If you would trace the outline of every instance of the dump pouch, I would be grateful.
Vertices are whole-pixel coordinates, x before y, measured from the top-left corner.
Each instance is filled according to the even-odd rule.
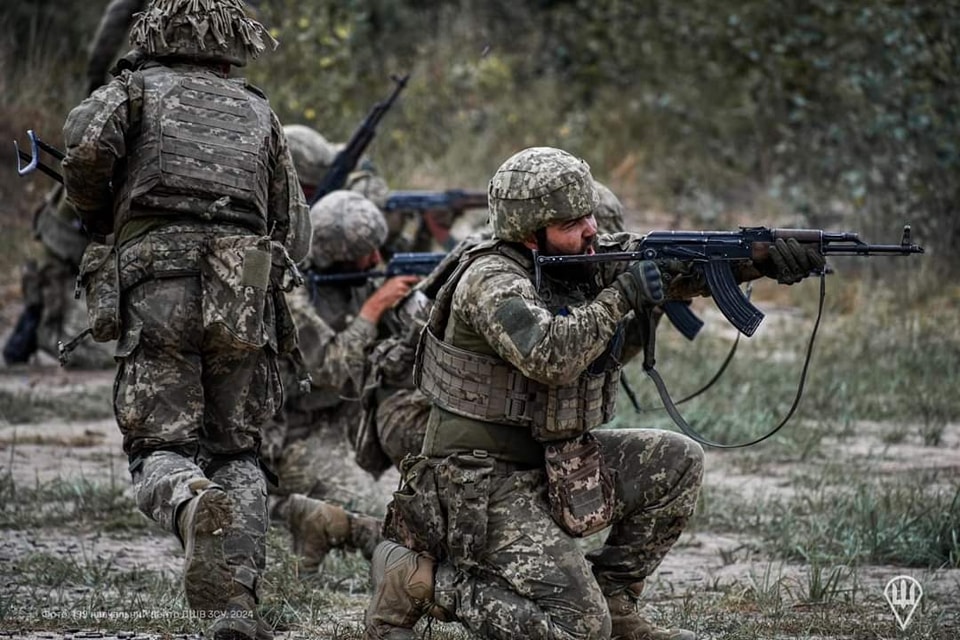
[[[545,445],[545,464],[548,481],[548,501],[552,518],[573,537],[584,537],[605,528],[611,521],[614,507],[612,474],[605,466],[599,442],[592,434],[586,433],[576,438],[559,442],[552,442]]]
[[[210,239],[200,263],[203,294],[202,299],[202,310],[204,329],[226,345],[241,350],[259,350],[267,344],[268,338],[264,322],[265,304],[270,283],[271,265],[271,243],[269,237],[247,236],[225,236]]]
[[[118,339],[120,335],[120,316],[119,312],[120,294],[119,272],[117,254],[113,245],[90,243],[83,254],[77,284],[85,290],[89,326],[93,339],[98,342],[106,342]],[[79,297],[79,288],[75,295]]]
[[[440,497],[434,465],[426,456],[408,456],[400,464],[401,479],[399,488],[393,495],[393,500],[388,504],[383,526],[384,538],[396,541],[413,550],[428,553],[439,559],[445,557],[445,535],[447,525]]]

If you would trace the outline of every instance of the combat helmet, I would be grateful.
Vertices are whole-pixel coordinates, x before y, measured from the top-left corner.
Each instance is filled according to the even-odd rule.
[[[319,184],[332,164],[337,152],[335,146],[328,141],[325,137],[311,127],[297,124],[283,126],[294,164],[300,182],[307,185],[315,185]]]
[[[491,226],[495,237],[508,241],[521,242],[538,229],[545,227],[552,223],[575,219],[592,214],[597,208],[599,198],[587,163],[563,150],[547,147],[533,147],[521,151],[507,159],[498,169],[489,183],[488,194]]]
[[[130,35],[130,43],[150,57],[161,59],[170,58],[203,63],[224,63],[236,66],[244,66],[248,58],[257,58],[266,47],[276,48],[277,42],[260,23],[246,16],[243,2],[239,0],[151,0],[145,11],[138,14]]]
[[[598,232],[607,234],[621,232],[625,230],[623,215],[623,205],[617,196],[607,187],[598,181],[594,181],[594,185],[598,195],[599,203],[597,208],[594,212],[597,225]]]
[[[382,245],[387,236],[387,226],[383,215],[375,204],[357,192],[338,189],[323,197],[310,209],[310,217],[313,228],[312,240],[308,260],[315,269],[324,269],[335,263],[357,260],[368,255]]]
[[[386,205],[389,194],[389,188],[385,180],[371,167],[361,168],[353,172],[348,176],[346,188],[362,195],[369,200],[382,210]]]

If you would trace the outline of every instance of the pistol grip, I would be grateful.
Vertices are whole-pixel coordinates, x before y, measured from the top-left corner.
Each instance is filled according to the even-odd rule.
[[[751,303],[739,288],[729,262],[722,260],[711,260],[703,267],[708,287],[718,307],[725,317],[744,335],[752,336],[765,315]]]

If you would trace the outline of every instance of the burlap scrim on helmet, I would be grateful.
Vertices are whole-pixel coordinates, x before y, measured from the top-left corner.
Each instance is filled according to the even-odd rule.
[[[387,235],[387,227],[383,215],[375,205],[358,193],[345,190],[338,190],[326,195],[312,207],[310,214],[313,230],[313,234],[309,258],[312,265],[319,270],[338,262],[346,262],[356,260],[368,255],[382,245]]]
[[[553,223],[579,218],[593,213],[600,202],[587,163],[562,150],[548,147],[532,147],[519,152],[505,161],[491,179],[489,186],[490,217],[495,236],[504,240],[519,242],[538,229]]]
[[[130,34],[130,41],[133,46],[156,58],[170,57],[196,61],[228,63],[237,66],[243,66],[248,58],[257,58],[268,45],[274,50],[278,43],[261,24],[245,16],[244,5],[240,0],[152,0],[145,11],[139,14]]]

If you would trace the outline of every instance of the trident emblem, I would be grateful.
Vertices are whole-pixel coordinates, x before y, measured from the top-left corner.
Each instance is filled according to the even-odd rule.
[[[905,630],[909,624],[919,604],[923,594],[922,588],[919,582],[911,576],[902,575],[895,577],[888,582],[884,589],[884,596],[891,607],[901,630]]]

